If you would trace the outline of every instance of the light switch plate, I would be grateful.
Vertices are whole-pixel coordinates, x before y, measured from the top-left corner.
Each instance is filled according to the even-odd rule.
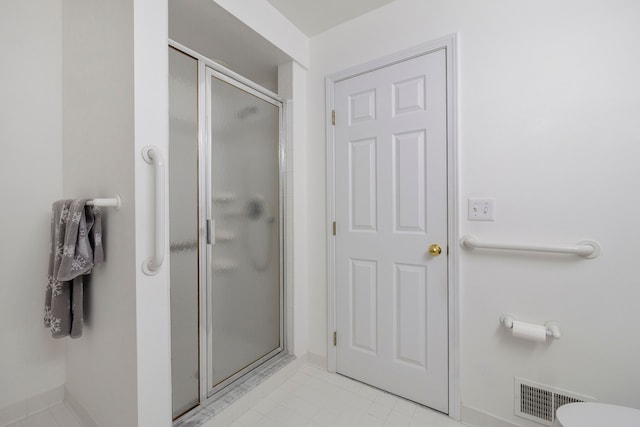
[[[495,221],[495,199],[468,198],[468,220],[473,221]]]

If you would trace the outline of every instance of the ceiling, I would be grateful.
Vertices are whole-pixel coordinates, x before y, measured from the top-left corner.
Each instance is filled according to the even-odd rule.
[[[274,7],[280,11],[283,15],[309,37],[319,34],[335,26],[364,14],[391,2],[395,0],[268,0]]]

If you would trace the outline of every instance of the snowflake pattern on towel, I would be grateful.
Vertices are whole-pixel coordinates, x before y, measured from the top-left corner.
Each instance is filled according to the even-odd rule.
[[[50,318],[49,324],[50,322],[50,329],[52,333],[57,333],[61,331],[61,319],[50,315],[49,320]]]
[[[51,291],[53,296],[58,296],[62,295],[62,291],[63,283],[58,281],[54,281],[50,286],[51,287]]]
[[[62,255],[66,257],[73,257],[75,253],[75,245],[66,245],[68,246],[64,246]]]
[[[56,243],[55,254],[55,259],[56,261],[62,257],[64,252],[64,246],[62,243],[58,242]]]
[[[71,265],[71,269],[74,271],[83,270],[87,265],[87,260],[82,257],[78,256],[75,256],[73,260]]]
[[[67,222],[69,218],[70,211],[68,207],[63,207],[61,212],[60,217],[59,224],[63,224]]]

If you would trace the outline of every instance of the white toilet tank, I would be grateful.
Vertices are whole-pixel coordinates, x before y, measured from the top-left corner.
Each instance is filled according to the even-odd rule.
[[[572,403],[559,407],[556,413],[556,418],[553,427],[640,427],[640,410],[626,407],[600,403]]]

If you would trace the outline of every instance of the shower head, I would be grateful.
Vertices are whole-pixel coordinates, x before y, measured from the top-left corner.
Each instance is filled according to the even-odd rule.
[[[246,213],[247,217],[251,220],[257,220],[261,218],[264,213],[265,209],[265,198],[261,195],[255,195],[246,203],[245,208]]]
[[[248,106],[240,110],[237,114],[237,116],[240,120],[244,120],[246,118],[250,116],[258,113],[258,107],[254,105],[250,106]]]

